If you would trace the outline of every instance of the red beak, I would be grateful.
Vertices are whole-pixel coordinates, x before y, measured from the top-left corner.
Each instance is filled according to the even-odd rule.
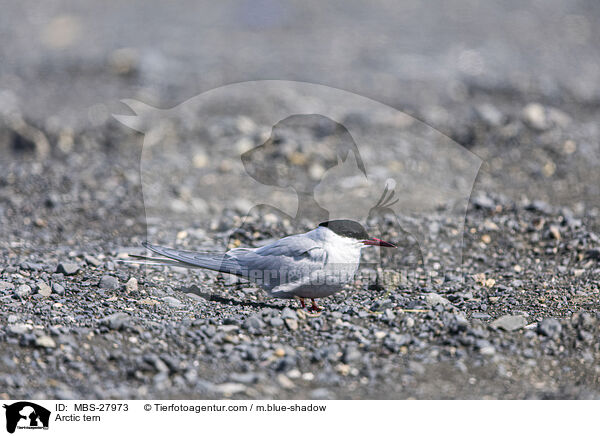
[[[370,238],[372,239],[364,240],[362,241],[364,245],[368,245],[386,247],[395,248],[397,247],[393,244],[376,238]]]

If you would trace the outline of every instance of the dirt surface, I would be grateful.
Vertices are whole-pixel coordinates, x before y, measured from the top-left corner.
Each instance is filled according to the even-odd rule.
[[[466,1],[425,5],[421,2],[344,3],[325,9],[303,2],[284,5],[265,1],[222,6],[141,3],[118,9],[95,3],[4,4],[0,23],[0,87],[0,398],[429,398],[600,398],[599,298],[600,128],[600,10],[594,1],[509,2],[480,4]],[[269,300],[263,290],[211,272],[141,267],[121,263],[127,253],[140,253],[142,240],[190,248],[207,246],[236,231],[230,243],[256,244],[317,225],[306,218],[295,223],[257,210],[246,217],[247,204],[193,203],[202,214],[190,213],[185,189],[170,193],[179,201],[148,217],[143,171],[148,138],[116,121],[110,114],[132,114],[119,100],[128,97],[159,107],[171,107],[205,91],[230,83],[266,79],[298,80],[331,86],[381,101],[451,138],[483,161],[468,200],[463,226],[450,219],[453,204],[439,204],[425,214],[373,215],[370,220],[380,238],[403,243],[402,257],[381,255],[381,267],[400,276],[377,273],[376,252],[365,253],[363,274],[341,292],[319,302],[326,309],[317,317],[298,310],[296,301]],[[161,124],[162,134],[175,131],[178,145],[200,138],[198,151],[214,161],[229,143],[234,150],[261,144],[268,136],[260,122],[225,114],[204,123]],[[392,164],[401,156],[385,143],[394,139],[394,129],[383,128],[378,112],[358,119],[350,110],[346,117],[378,141],[360,145],[362,154]],[[276,158],[286,162],[320,163],[308,150],[287,148]],[[244,168],[226,162],[218,168],[220,177],[235,181]],[[300,95],[261,100],[262,109],[302,100]],[[462,253],[459,265],[444,264],[448,253]],[[285,141],[303,142],[291,132]],[[416,244],[412,235],[429,234]]]

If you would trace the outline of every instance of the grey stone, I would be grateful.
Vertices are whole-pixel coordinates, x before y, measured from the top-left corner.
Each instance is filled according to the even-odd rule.
[[[136,278],[135,277],[131,277],[127,282],[126,284],[126,288],[127,292],[134,292],[138,290],[138,282]]]
[[[76,274],[79,270],[79,266],[77,263],[69,262],[60,262],[57,267],[56,272],[61,273],[65,275],[72,275]]]
[[[361,353],[356,346],[347,346],[342,357],[343,364],[344,363],[348,364],[350,363],[359,360],[361,356]]]
[[[0,281],[0,291],[5,290],[10,290],[14,289],[14,285],[12,283],[5,281]]]
[[[288,329],[294,331],[298,329],[298,323],[297,319],[291,318],[284,318],[284,321]]]
[[[7,328],[7,332],[15,336],[19,336],[27,333],[32,330],[32,326],[28,324],[20,323],[19,324],[15,324],[10,326]]]
[[[64,295],[65,291],[65,289],[61,284],[57,283],[53,283],[52,288],[53,292],[58,295]]]
[[[47,348],[53,348],[57,347],[55,342],[50,336],[46,335],[42,335],[42,336],[36,338],[35,343],[36,347]]]
[[[557,338],[561,334],[562,327],[559,321],[552,318],[548,318],[541,321],[538,325],[538,333],[553,339]]]
[[[98,285],[101,289],[112,290],[114,290],[119,288],[119,282],[117,278],[109,275],[106,275],[102,276]]]
[[[432,306],[441,305],[445,306],[451,304],[450,301],[436,293],[430,293],[425,295],[425,300],[428,304]]]
[[[49,297],[51,295],[52,291],[52,290],[49,285],[48,286],[45,282],[40,280],[36,284],[37,293],[45,297]]]
[[[248,318],[247,318],[244,323],[244,328],[254,334],[259,334],[262,330],[264,328],[265,324],[259,316],[252,316]]]
[[[100,264],[101,266],[101,261],[94,257],[90,255],[85,255],[84,258],[85,262],[89,265],[96,267],[98,267]]]
[[[509,332],[525,327],[527,324],[527,320],[524,316],[520,315],[505,315],[491,322],[491,326],[502,329]]]
[[[184,307],[184,303],[177,299],[173,297],[168,296],[163,298],[163,302],[164,302],[171,307],[176,309]]]
[[[287,318],[292,319],[296,319],[297,321],[297,315],[295,311],[288,307],[287,307],[283,309],[281,316],[281,318],[285,319]]]
[[[283,320],[279,317],[272,317],[269,322],[271,326],[276,327],[281,327],[283,324]]]
[[[128,326],[131,318],[129,314],[122,312],[117,312],[104,318],[100,320],[100,324],[108,327],[114,330],[120,330]]]
[[[18,286],[16,290],[14,292],[18,297],[23,298],[30,296],[32,294],[32,290],[30,286],[29,286],[25,284]]]

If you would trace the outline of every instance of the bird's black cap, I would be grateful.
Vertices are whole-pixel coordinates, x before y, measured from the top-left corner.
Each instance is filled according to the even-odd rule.
[[[319,227],[326,227],[337,234],[341,236],[352,238],[359,240],[369,239],[369,235],[361,224],[355,221],[351,220],[339,219],[341,220],[336,220],[326,221],[319,224]]]

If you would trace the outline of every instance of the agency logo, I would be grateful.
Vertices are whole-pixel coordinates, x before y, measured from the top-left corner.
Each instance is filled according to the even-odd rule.
[[[289,81],[265,80],[231,84],[202,93],[170,109],[159,109],[135,100],[122,100],[135,115],[113,115],[118,121],[144,134],[140,168],[149,239],[174,240],[178,246],[210,251],[262,245],[274,238],[307,231],[328,220],[345,219],[360,223],[371,236],[394,242],[398,250],[383,252],[369,251],[363,260],[373,269],[379,267],[396,272],[415,272],[419,276],[443,278],[445,270],[453,271],[461,265],[464,224],[472,188],[481,164],[480,158],[430,126],[394,108],[353,93],[321,85]],[[204,236],[208,226],[212,232],[211,241]]]
[[[6,429],[10,434],[14,433],[16,429],[25,429],[29,430],[34,429],[42,429],[47,430],[49,426],[50,415],[50,411],[43,407],[31,402],[22,401],[8,405],[4,405],[6,417]]]

